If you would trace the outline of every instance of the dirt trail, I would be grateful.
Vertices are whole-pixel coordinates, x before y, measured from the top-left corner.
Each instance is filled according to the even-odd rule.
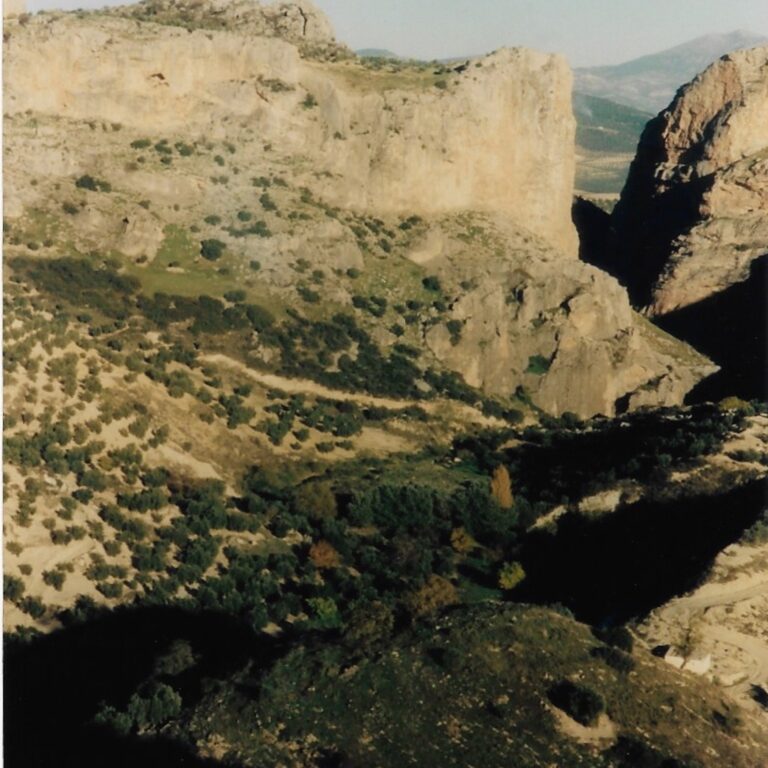
[[[262,385],[294,394],[307,394],[339,401],[355,402],[362,405],[384,407],[392,409],[402,409],[412,406],[419,406],[431,415],[438,415],[459,418],[488,426],[503,426],[505,422],[485,415],[471,406],[453,401],[439,400],[429,401],[391,398],[330,388],[309,379],[291,378],[250,368],[243,363],[226,355],[218,353],[199,357],[201,361],[237,369]]]
[[[342,401],[349,401],[390,408],[403,408],[414,405],[418,405],[428,410],[430,404],[412,400],[402,400],[340,390],[330,388],[308,379],[291,378],[250,368],[241,362],[223,354],[211,354],[199,357],[201,361],[222,365],[232,368],[236,368],[258,382],[266,386],[292,393],[308,393],[317,396]]]

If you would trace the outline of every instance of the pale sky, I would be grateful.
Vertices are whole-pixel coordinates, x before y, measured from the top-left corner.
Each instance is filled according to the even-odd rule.
[[[649,53],[653,53],[705,34],[729,32],[740,29],[768,36],[768,0],[314,0],[331,18],[339,40],[354,48],[386,48],[404,56],[428,59],[484,53],[503,46],[522,45],[545,51],[564,53],[574,67],[618,63]],[[27,0],[31,11],[47,8],[93,8],[105,5],[104,0]]]

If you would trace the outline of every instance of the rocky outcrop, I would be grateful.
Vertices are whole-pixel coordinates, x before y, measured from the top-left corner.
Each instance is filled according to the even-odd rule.
[[[626,412],[644,406],[681,404],[689,390],[702,378],[716,371],[716,367],[688,346],[669,336],[632,310],[625,290],[610,276],[577,260],[565,260],[550,248],[499,220],[473,220],[474,239],[468,242],[462,231],[445,226],[440,237],[432,236],[431,248],[413,247],[421,263],[439,275],[452,297],[450,323],[426,326],[423,340],[439,361],[462,374],[467,383],[500,397],[516,393],[551,414],[572,412],[582,417]]]
[[[235,31],[252,36],[267,37],[278,37],[299,45],[313,45],[334,44],[335,40],[332,27],[326,16],[309,0],[294,0],[264,4],[256,0],[143,0],[138,3],[112,9],[110,13],[137,20],[185,27],[189,29],[198,28]]]
[[[17,114],[29,111],[81,120],[97,119],[134,127],[153,137],[175,131],[189,137],[235,135],[241,130],[255,132],[290,164],[311,164],[312,188],[332,204],[363,210],[416,214],[472,209],[505,212],[567,255],[576,256],[577,238],[570,214],[574,172],[574,121],[570,107],[571,75],[564,59],[524,50],[503,50],[441,78],[429,68],[407,69],[388,79],[370,71],[359,61],[325,62],[302,58],[298,48],[281,38],[130,22],[120,17],[37,16],[28,26],[13,28],[6,52],[6,113]]]
[[[647,307],[650,314],[660,316],[705,300],[748,278],[752,262],[768,251],[768,46],[734,53],[721,59],[679,92],[672,104],[646,127],[621,200],[613,217],[619,245],[620,270],[635,303]]]
[[[26,4],[25,0],[6,0],[3,3],[3,16],[6,17],[18,16],[26,12]]]

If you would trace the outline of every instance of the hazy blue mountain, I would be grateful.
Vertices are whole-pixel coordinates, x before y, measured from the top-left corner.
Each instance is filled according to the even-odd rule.
[[[366,48],[355,51],[357,55],[363,58],[377,58],[400,59],[401,57],[397,54],[387,49],[371,48]]]
[[[578,69],[575,73],[575,90],[581,93],[604,98],[642,110],[655,113],[666,107],[679,87],[690,80],[714,61],[732,51],[768,43],[768,37],[745,31],[736,31],[731,33],[707,35],[659,53],[641,57],[619,65]]]

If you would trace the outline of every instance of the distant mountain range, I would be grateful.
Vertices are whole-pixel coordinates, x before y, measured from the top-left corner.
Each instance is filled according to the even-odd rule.
[[[677,89],[720,57],[735,50],[768,44],[768,37],[744,31],[737,31],[726,34],[704,36],[662,52],[641,57],[619,65],[575,69],[575,92],[603,98],[647,112],[657,113],[669,104]]]
[[[355,51],[357,55],[363,58],[375,58],[398,59],[402,58],[397,54],[387,49],[371,48],[366,48]]]

